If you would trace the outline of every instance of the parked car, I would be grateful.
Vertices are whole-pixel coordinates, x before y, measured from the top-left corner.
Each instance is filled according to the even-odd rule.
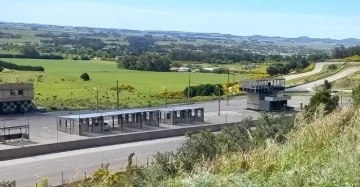
[[[111,127],[108,123],[104,123],[103,129],[105,130],[103,131],[108,131],[112,128]]]

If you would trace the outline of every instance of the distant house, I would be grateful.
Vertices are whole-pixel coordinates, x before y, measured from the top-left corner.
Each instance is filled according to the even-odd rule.
[[[203,68],[199,71],[203,72],[207,72],[211,73],[215,71],[214,70],[217,68]]]
[[[250,65],[247,65],[246,64],[245,69],[250,70],[257,68],[256,67],[256,65],[254,64],[248,64]]]
[[[180,69],[176,67],[172,67],[171,69],[170,67],[170,71],[174,72],[178,72],[178,69]]]
[[[170,68],[170,71],[175,72],[189,72],[192,70],[189,68],[184,67],[176,68],[178,67],[174,67]]]
[[[192,70],[190,68],[182,67],[181,66],[178,70],[178,72],[189,72]]]

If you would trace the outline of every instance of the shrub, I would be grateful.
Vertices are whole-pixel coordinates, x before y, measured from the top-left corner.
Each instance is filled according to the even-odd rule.
[[[91,59],[87,56],[81,56],[80,59],[83,60],[89,60]]]
[[[190,86],[190,97],[205,96],[211,96],[215,95],[218,96],[219,94],[219,87],[220,89],[220,95],[223,95],[224,93],[225,92],[221,89],[222,87],[222,85],[216,84],[217,85],[207,84],[202,84],[198,86]],[[186,87],[183,92],[185,97],[188,97],[188,87]]]
[[[228,74],[229,73],[229,69],[225,67],[223,67],[219,68],[214,69],[214,71],[213,72],[217,74]]]
[[[306,116],[310,119],[312,118],[315,113],[317,107],[322,104],[324,105],[324,112],[328,114],[329,113],[330,113],[338,107],[339,99],[339,97],[337,96],[331,96],[331,84],[329,83],[325,80],[324,85],[325,83],[324,88],[319,91],[316,92],[311,98],[308,106],[306,106],[305,110]]]
[[[83,73],[80,77],[81,79],[85,81],[89,81],[90,80],[90,76],[86,73]]]
[[[329,65],[328,70],[331,71],[335,71],[337,68],[338,67],[334,64],[330,64],[332,65]]]

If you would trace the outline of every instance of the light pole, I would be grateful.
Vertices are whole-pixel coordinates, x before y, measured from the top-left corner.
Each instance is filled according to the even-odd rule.
[[[230,73],[228,70],[228,80],[226,88],[226,92],[227,102],[227,107],[229,104],[229,92],[228,94],[229,90],[229,85],[230,79],[229,81],[230,77]]]
[[[167,108],[167,89],[165,89],[165,108]]]
[[[191,72],[189,72],[188,77],[188,105],[190,102],[190,91],[191,77]]]
[[[221,87],[217,86],[216,87],[218,90],[218,116],[220,116],[220,107],[221,101],[220,88]]]

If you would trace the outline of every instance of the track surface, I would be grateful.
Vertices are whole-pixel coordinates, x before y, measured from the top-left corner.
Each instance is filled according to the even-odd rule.
[[[319,80],[309,83],[297,86],[292,88],[286,89],[286,91],[313,91],[312,88],[323,85],[324,84],[324,80],[328,80],[330,82],[336,81],[336,80],[344,78],[350,75],[359,71],[360,71],[360,67],[351,67],[353,68],[349,68],[336,74]]]
[[[345,64],[342,62],[318,62],[320,63],[316,63],[314,69],[312,71],[304,73],[288,75],[284,75],[283,78],[285,78],[287,80],[291,80],[307,76],[315,74],[321,72],[321,69],[322,71],[324,65],[337,64]]]

